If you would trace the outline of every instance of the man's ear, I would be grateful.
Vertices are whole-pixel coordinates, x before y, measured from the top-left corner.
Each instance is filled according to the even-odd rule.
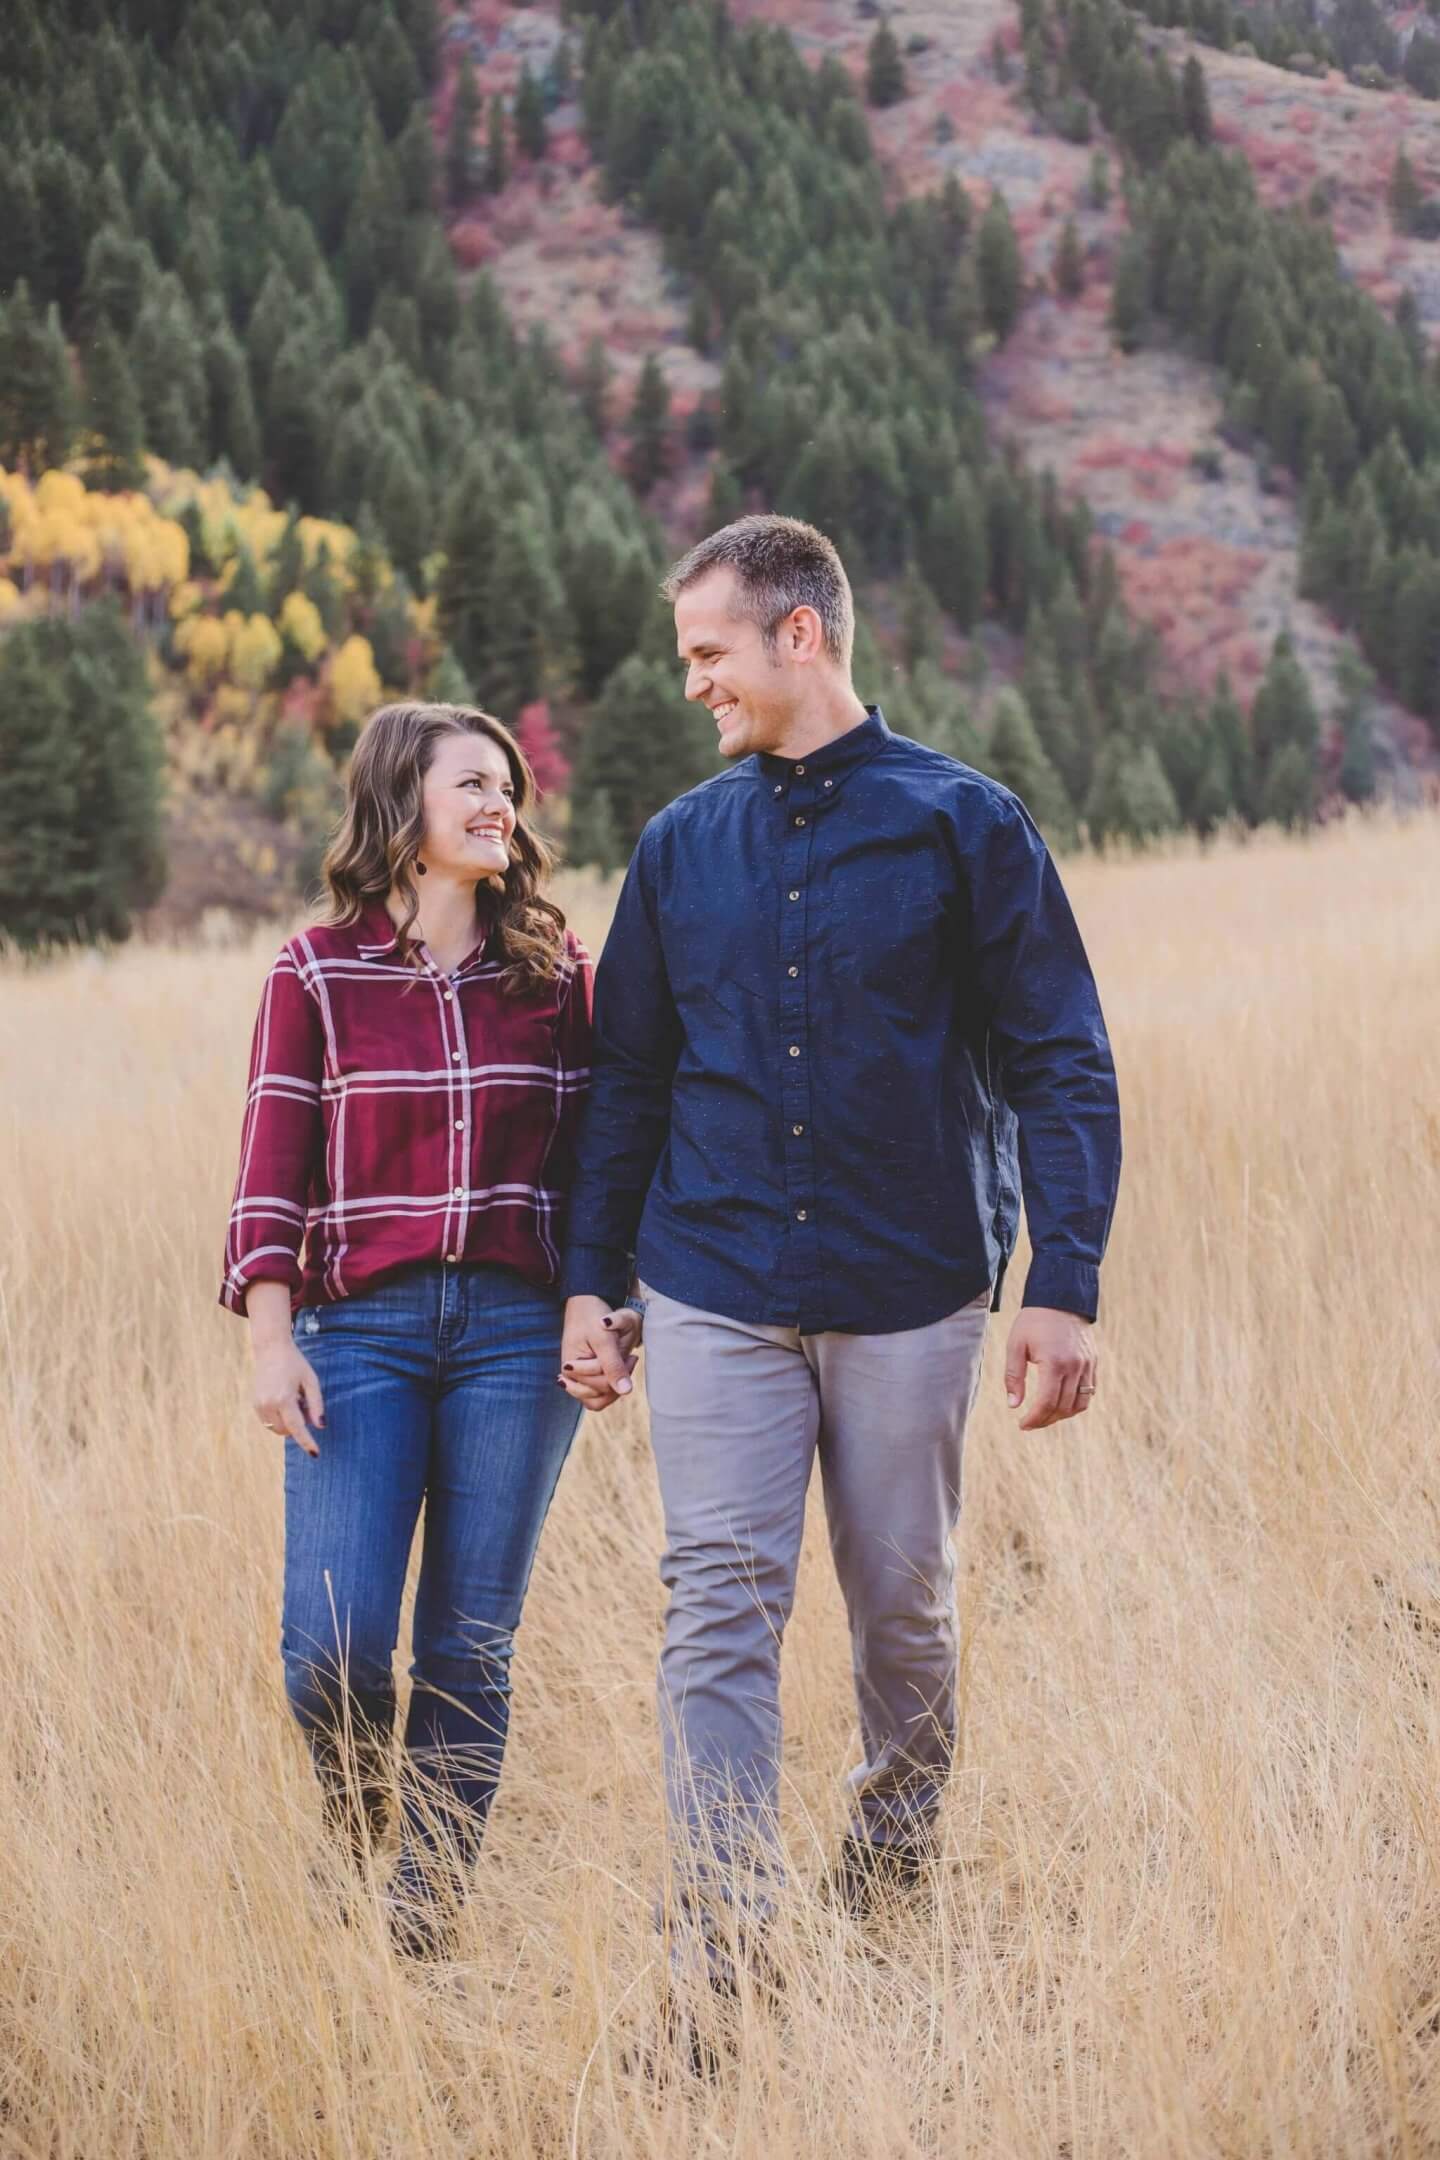
[[[825,641],[823,624],[816,610],[803,603],[793,610],[786,622],[783,632],[791,657],[804,662],[820,656],[824,652]]]

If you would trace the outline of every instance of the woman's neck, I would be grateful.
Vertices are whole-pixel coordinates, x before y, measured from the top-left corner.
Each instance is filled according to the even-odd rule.
[[[432,872],[419,888],[417,919],[410,934],[420,936],[437,965],[447,973],[454,969],[471,951],[482,936],[482,924],[478,913],[475,881],[438,880]],[[407,907],[394,889],[387,899],[387,910],[398,928],[404,921]]]

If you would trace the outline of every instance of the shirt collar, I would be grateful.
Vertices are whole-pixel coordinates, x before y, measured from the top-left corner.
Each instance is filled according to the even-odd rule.
[[[815,774],[834,781],[867,761],[890,739],[892,734],[878,705],[866,705],[866,720],[796,761],[764,753],[758,753],[758,764],[765,778],[776,781],[789,780],[803,765],[805,778]]]
[[[363,958],[376,959],[387,957],[395,952],[400,942],[399,930],[390,915],[383,898],[376,896],[364,902],[356,924],[359,956]]]
[[[400,931],[390,914],[383,897],[374,896],[364,903],[356,924],[358,953],[362,959],[379,960],[395,955],[401,944]],[[489,941],[487,936],[481,938],[454,972],[458,973],[482,960]],[[412,931],[409,943],[422,944],[417,932]]]

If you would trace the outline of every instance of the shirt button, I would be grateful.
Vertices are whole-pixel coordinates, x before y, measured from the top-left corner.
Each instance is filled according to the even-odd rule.
[[[459,1061],[462,1053],[457,1049],[451,1052],[452,1061]]]
[[[803,764],[796,764],[795,771],[797,776],[803,776],[806,769]]]
[[[464,1190],[463,1186],[457,1185],[454,1189],[454,1197],[462,1197]]]
[[[774,794],[778,797],[783,793],[783,789],[782,785],[777,784],[774,790]]]
[[[828,779],[824,781],[824,786],[827,790],[832,788],[833,784],[831,780]]]
[[[463,1131],[463,1120],[456,1120],[454,1123],[454,1129],[458,1131]]]
[[[795,1136],[799,1136],[803,1134],[805,1127],[798,1123],[792,1126],[792,1131]]]
[[[454,991],[447,990],[444,994],[444,1001],[448,1002],[453,1001]]]
[[[798,900],[800,896],[798,889],[792,889],[789,893],[789,898],[792,902]]]
[[[798,977],[799,970],[797,966],[791,966],[788,970],[789,977],[793,979]]]
[[[791,1046],[789,1053],[793,1059],[801,1055],[799,1046]]]
[[[806,824],[806,819],[802,816],[796,818],[795,822],[798,827],[804,827]]]
[[[807,1210],[803,1209],[798,1209],[796,1219],[801,1222],[807,1221]]]
[[[457,1255],[453,1252],[446,1255],[447,1263],[455,1264],[457,1260]]]

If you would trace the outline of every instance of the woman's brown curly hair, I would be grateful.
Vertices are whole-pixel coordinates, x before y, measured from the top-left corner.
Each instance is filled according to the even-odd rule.
[[[480,734],[497,743],[507,758],[515,791],[516,820],[507,871],[477,880],[476,912],[489,943],[487,957],[502,963],[501,988],[516,995],[555,979],[564,950],[565,917],[539,890],[555,867],[554,851],[527,821],[537,793],[533,773],[516,739],[498,718],[477,709],[437,703],[400,703],[376,710],[360,734],[348,769],[345,810],[321,864],[330,904],[328,926],[354,924],[368,903],[385,900],[394,887],[404,899],[406,913],[400,932],[403,948],[419,972],[418,941],[409,940],[420,900],[413,867],[424,838],[423,781],[441,739],[452,734]]]

